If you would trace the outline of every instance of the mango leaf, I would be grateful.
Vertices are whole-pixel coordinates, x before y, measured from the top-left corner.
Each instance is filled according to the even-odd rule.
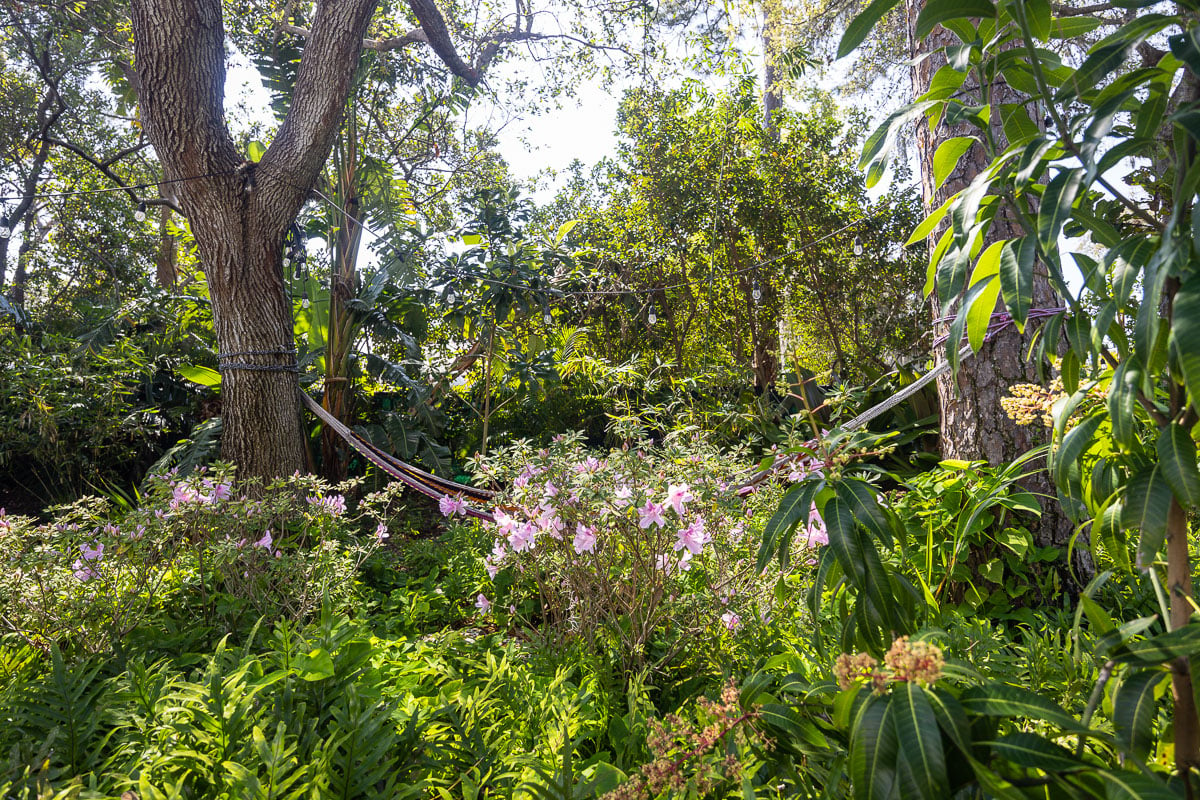
[[[787,558],[791,538],[784,535],[801,522],[808,522],[813,499],[824,485],[824,481],[806,481],[790,488],[781,499],[779,506],[764,528],[762,540],[757,558],[757,570],[761,571],[777,553],[782,561]]]
[[[924,689],[912,682],[906,682],[892,691],[892,700],[899,754],[903,765],[900,771],[902,782],[908,785],[904,794],[914,797],[949,797],[945,758],[937,720]]]
[[[1181,505],[1185,508],[1194,508],[1200,504],[1200,471],[1197,467],[1197,451],[1196,446],[1189,433],[1176,423],[1171,423],[1160,432],[1156,448],[1162,474]]]
[[[1200,274],[1194,274],[1183,283],[1174,299],[1172,323],[1170,335],[1171,348],[1194,407],[1200,410]]]
[[[1122,515],[1123,528],[1140,532],[1137,556],[1137,566],[1145,572],[1156,560],[1165,540],[1168,510],[1173,497],[1171,488],[1161,474],[1160,466],[1156,464],[1135,474],[1127,484]]]
[[[994,312],[1000,292],[1001,286],[998,278],[990,278],[986,283],[976,284],[979,289],[970,300],[970,306],[967,312],[967,328],[968,340],[973,351],[978,352],[982,345]]]
[[[991,717],[1027,717],[1050,722],[1065,730],[1076,731],[1085,730],[1076,719],[1051,700],[1033,692],[1010,684],[990,683],[986,685],[968,688],[960,697],[960,703],[967,712]]]
[[[1011,314],[1018,329],[1023,332],[1024,326],[1032,300],[1033,273],[1036,245],[1030,237],[1026,236],[1019,239],[1007,241],[1001,253],[999,273],[1001,290],[1005,305]]]
[[[1134,356],[1130,356],[1119,364],[1114,371],[1107,399],[1107,404],[1114,439],[1123,448],[1127,450],[1134,446],[1136,439],[1136,426],[1135,411],[1142,378],[1140,362]]]
[[[195,365],[182,365],[176,368],[180,374],[186,379],[203,386],[212,387],[220,387],[222,379],[220,373],[209,368]]]
[[[1155,698],[1155,688],[1165,676],[1164,672],[1153,669],[1144,669],[1127,674],[1116,691],[1113,700],[1113,721],[1118,743],[1139,758],[1144,759],[1148,756],[1154,741],[1153,733],[1154,723],[1157,717],[1157,706]]]
[[[1038,214],[1038,227],[1039,239],[1044,249],[1051,249],[1055,247],[1064,224],[1071,214],[1071,209],[1075,202],[1084,176],[1084,169],[1066,169],[1059,172],[1047,185],[1044,191]]]
[[[1150,14],[1140,16],[1097,43],[1090,50],[1088,56],[1076,71],[1072,73],[1056,96],[1056,102],[1065,103],[1087,92],[1124,63],[1128,56],[1141,42],[1174,22],[1176,18],[1160,14]]]
[[[850,22],[839,44],[837,52],[837,58],[842,58],[854,50],[862,43],[882,17],[899,3],[899,0],[873,0],[873,2]]]
[[[1191,623],[1182,628],[1145,639],[1124,643],[1112,651],[1111,658],[1120,663],[1126,663],[1148,665],[1158,665],[1182,656],[1193,656],[1200,652],[1200,623]]]
[[[990,0],[930,0],[921,11],[917,20],[915,33],[918,38],[925,38],[937,25],[953,20],[975,18],[996,18],[996,8]]]
[[[856,520],[870,531],[888,547],[892,547],[893,537],[885,517],[878,504],[874,489],[864,481],[854,478],[846,478],[837,483],[837,494],[850,508]]]
[[[1020,766],[1040,769],[1050,772],[1066,772],[1085,768],[1084,764],[1076,759],[1066,749],[1035,734],[1022,732],[1006,735],[995,741],[981,743],[985,746],[990,746],[995,753]]]
[[[935,187],[940,188],[945,181],[954,170],[962,158],[978,140],[975,136],[951,137],[943,142],[938,146],[933,158],[934,179]]]
[[[1180,800],[1181,795],[1156,778],[1148,775],[1121,770],[1111,770],[1103,773],[1107,800]]]
[[[859,800],[884,800],[891,797],[895,776],[895,767],[898,745],[890,695],[880,696],[872,694],[861,706],[852,725],[850,744],[850,773],[854,799]]]
[[[1054,480],[1060,488],[1064,489],[1069,485],[1068,471],[1091,445],[1104,416],[1101,412],[1096,412],[1086,418],[1067,433],[1058,447],[1053,450],[1052,461]]]
[[[958,193],[955,193],[920,223],[905,243],[906,247],[913,245],[926,239],[946,215],[950,206],[958,198]]]

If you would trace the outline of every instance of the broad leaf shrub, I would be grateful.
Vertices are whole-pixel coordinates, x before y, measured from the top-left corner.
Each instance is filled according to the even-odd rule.
[[[261,486],[257,481],[236,481],[228,467],[186,476],[166,475],[150,481],[150,492],[141,507],[121,513],[104,500],[91,497],[54,509],[52,519],[44,523],[0,512],[0,556],[7,567],[0,575],[0,623],[5,633],[15,634],[35,647],[96,652],[112,647],[120,649],[126,636],[141,625],[152,625],[175,605],[183,605],[204,624],[230,630],[262,618],[309,619],[327,597],[335,609],[349,607],[360,565],[388,535],[385,519],[396,489],[367,496],[351,514],[342,493],[350,486],[331,487],[312,477],[295,477]]]
[[[648,441],[600,454],[585,450],[577,436],[562,436],[545,450],[517,444],[479,466],[482,473],[509,487],[497,500],[492,549],[485,563],[492,586],[475,600],[480,611],[500,616],[525,615],[560,636],[578,637],[594,648],[614,648],[629,667],[668,662],[703,633],[710,637],[770,614],[775,601],[769,590],[777,571],[764,572],[753,560],[757,512],[778,493],[771,485],[745,498],[735,491],[738,478],[717,452],[684,431],[656,445]],[[449,497],[442,502],[443,513],[452,516],[462,512],[461,502]]]

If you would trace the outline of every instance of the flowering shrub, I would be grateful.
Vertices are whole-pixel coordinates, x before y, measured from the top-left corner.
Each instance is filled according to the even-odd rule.
[[[651,720],[647,744],[654,758],[616,789],[604,795],[602,800],[647,800],[658,797],[706,797],[720,789],[738,785],[745,776],[752,776],[757,765],[748,756],[751,738],[763,749],[769,749],[769,742],[763,741],[750,724],[759,716],[755,710],[743,710],[739,703],[739,692],[730,680],[723,688],[719,702],[700,697],[697,701],[697,719],[694,723],[678,714],[669,714],[664,721]]]
[[[939,680],[945,663],[942,651],[938,646],[922,641],[912,641],[905,635],[895,640],[884,658],[884,666],[880,667],[879,662],[867,653],[841,654],[836,661],[834,671],[839,687],[845,691],[857,683],[871,684],[875,691],[882,692],[892,683],[914,682],[923,686],[935,683]]]
[[[386,538],[385,511],[397,489],[366,497],[354,515],[347,514],[344,496],[315,478],[298,476],[259,488],[250,481],[236,487],[229,469],[221,468],[210,474],[199,473],[183,478],[171,474],[150,480],[146,502],[123,516],[113,515],[106,501],[91,497],[56,509],[48,524],[0,513],[0,556],[8,567],[0,576],[0,627],[43,649],[56,642],[92,651],[120,642],[125,635],[168,606],[196,609],[206,623],[234,624],[242,616],[301,619],[310,616],[327,595],[335,608],[348,604],[357,567]],[[374,532],[362,537],[352,535],[364,520]]]
[[[736,631],[747,614],[767,615],[773,601],[765,589],[772,575],[757,573],[751,556],[758,532],[749,530],[758,510],[775,499],[772,485],[743,499],[733,489],[735,478],[716,452],[695,439],[677,435],[658,445],[646,444],[601,455],[585,451],[576,437],[559,437],[549,449],[535,451],[519,445],[478,466],[484,475],[510,487],[497,500],[492,551],[484,563],[494,588],[475,599],[480,612],[515,608],[524,592],[537,595],[536,612],[548,628],[581,636],[590,643],[615,641],[626,663],[644,663],[653,636],[669,627],[673,641],[657,659],[663,662],[679,651],[690,633]],[[447,501],[442,509],[448,516],[462,512]]]

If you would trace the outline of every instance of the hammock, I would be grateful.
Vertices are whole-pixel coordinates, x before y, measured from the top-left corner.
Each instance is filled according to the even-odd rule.
[[[357,434],[331,414],[304,392],[299,392],[305,406],[327,426],[348,443],[351,447],[384,472],[426,496],[440,501],[446,498],[467,499],[486,504],[495,497],[495,492],[463,485],[429,473],[392,456]],[[490,512],[468,505],[464,505],[464,512],[468,516],[494,523],[494,517]]]

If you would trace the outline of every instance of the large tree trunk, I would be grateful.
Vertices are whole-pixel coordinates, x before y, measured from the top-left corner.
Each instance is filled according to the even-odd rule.
[[[132,17],[141,111],[149,138],[191,224],[209,286],[223,375],[223,457],[237,463],[242,476],[276,477],[304,468],[298,385],[293,370],[292,305],[285,292],[281,263],[283,234],[299,210],[326,159],[338,127],[367,24],[377,0],[322,0],[318,3],[287,116],[259,165],[245,163],[224,122],[224,32],[220,0],[133,0]]]
[[[940,432],[942,453],[945,458],[984,460],[994,465],[1010,461],[1048,440],[1048,431],[1035,425],[1021,426],[1009,419],[999,403],[1014,383],[1039,383],[1037,364],[1027,358],[1035,326],[1031,324],[1022,335],[1012,325],[1005,328],[972,357],[964,360],[956,373],[939,378],[937,384],[941,409]],[[976,133],[970,125],[950,126],[943,119],[932,131],[923,119],[916,123],[916,138],[926,213],[940,206],[948,198],[965,187],[991,163],[982,146],[977,143],[966,154],[940,188],[934,185],[933,159],[938,146],[949,138]],[[941,54],[925,55],[948,44],[959,44],[957,37],[939,25],[924,41],[915,38],[915,24],[925,0],[907,0],[910,53],[916,61],[911,74],[914,97],[925,93],[935,72],[947,62]],[[1044,468],[1024,481],[1026,487],[1040,496],[1043,513],[1033,525],[1035,540],[1041,546],[1067,547],[1075,528],[1062,511],[1053,482]],[[993,133],[999,150],[1007,144],[996,105],[1026,102],[1026,98],[1001,81],[991,87]],[[1076,546],[1072,569],[1065,574],[1068,589],[1080,589],[1095,572],[1084,539]],[[1032,309],[1061,306],[1040,264],[1033,283]],[[1019,237],[1025,233],[1010,213],[999,212],[988,233],[988,243]],[[978,94],[979,87],[969,78],[960,91]],[[948,222],[944,222],[930,239],[935,243]]]

